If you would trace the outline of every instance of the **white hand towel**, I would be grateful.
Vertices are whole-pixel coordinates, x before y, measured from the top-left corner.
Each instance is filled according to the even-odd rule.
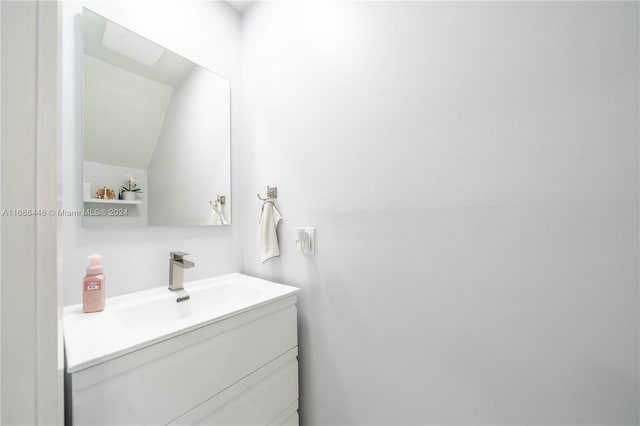
[[[263,203],[260,221],[259,239],[260,257],[263,263],[270,259],[280,256],[277,234],[276,232],[278,224],[282,218],[274,203],[270,201]]]
[[[223,207],[217,203],[215,204],[211,203],[211,210],[210,221],[211,225],[227,225],[226,219],[224,215]]]

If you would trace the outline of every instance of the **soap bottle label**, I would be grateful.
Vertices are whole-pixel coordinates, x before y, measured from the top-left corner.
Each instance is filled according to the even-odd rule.
[[[101,288],[101,282],[99,281],[88,281],[84,283],[84,291],[99,291]]]

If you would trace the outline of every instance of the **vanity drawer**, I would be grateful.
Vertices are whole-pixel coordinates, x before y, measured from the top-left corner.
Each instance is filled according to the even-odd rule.
[[[295,305],[290,302],[281,301],[189,332],[129,354],[71,374],[70,383],[73,424],[83,425],[98,424],[125,424],[129,425],[166,424],[213,397],[250,374],[297,347],[297,322]],[[297,399],[297,383],[295,390]]]
[[[298,388],[298,374],[297,349],[293,349],[200,405],[174,421],[170,425],[257,425],[280,424],[279,419],[291,421],[290,417],[297,416]]]

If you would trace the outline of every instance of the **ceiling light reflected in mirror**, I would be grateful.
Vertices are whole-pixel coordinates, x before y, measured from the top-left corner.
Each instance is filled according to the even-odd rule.
[[[102,43],[105,47],[148,66],[152,66],[156,64],[165,50],[163,47],[147,40],[119,25],[109,21],[106,25],[102,39]]]

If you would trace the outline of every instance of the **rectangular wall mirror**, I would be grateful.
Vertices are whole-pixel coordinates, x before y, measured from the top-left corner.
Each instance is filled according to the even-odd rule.
[[[83,12],[83,203],[84,209],[83,226],[90,227],[171,226],[219,225],[230,224],[231,213],[230,184],[230,82],[221,76],[85,8]]]

